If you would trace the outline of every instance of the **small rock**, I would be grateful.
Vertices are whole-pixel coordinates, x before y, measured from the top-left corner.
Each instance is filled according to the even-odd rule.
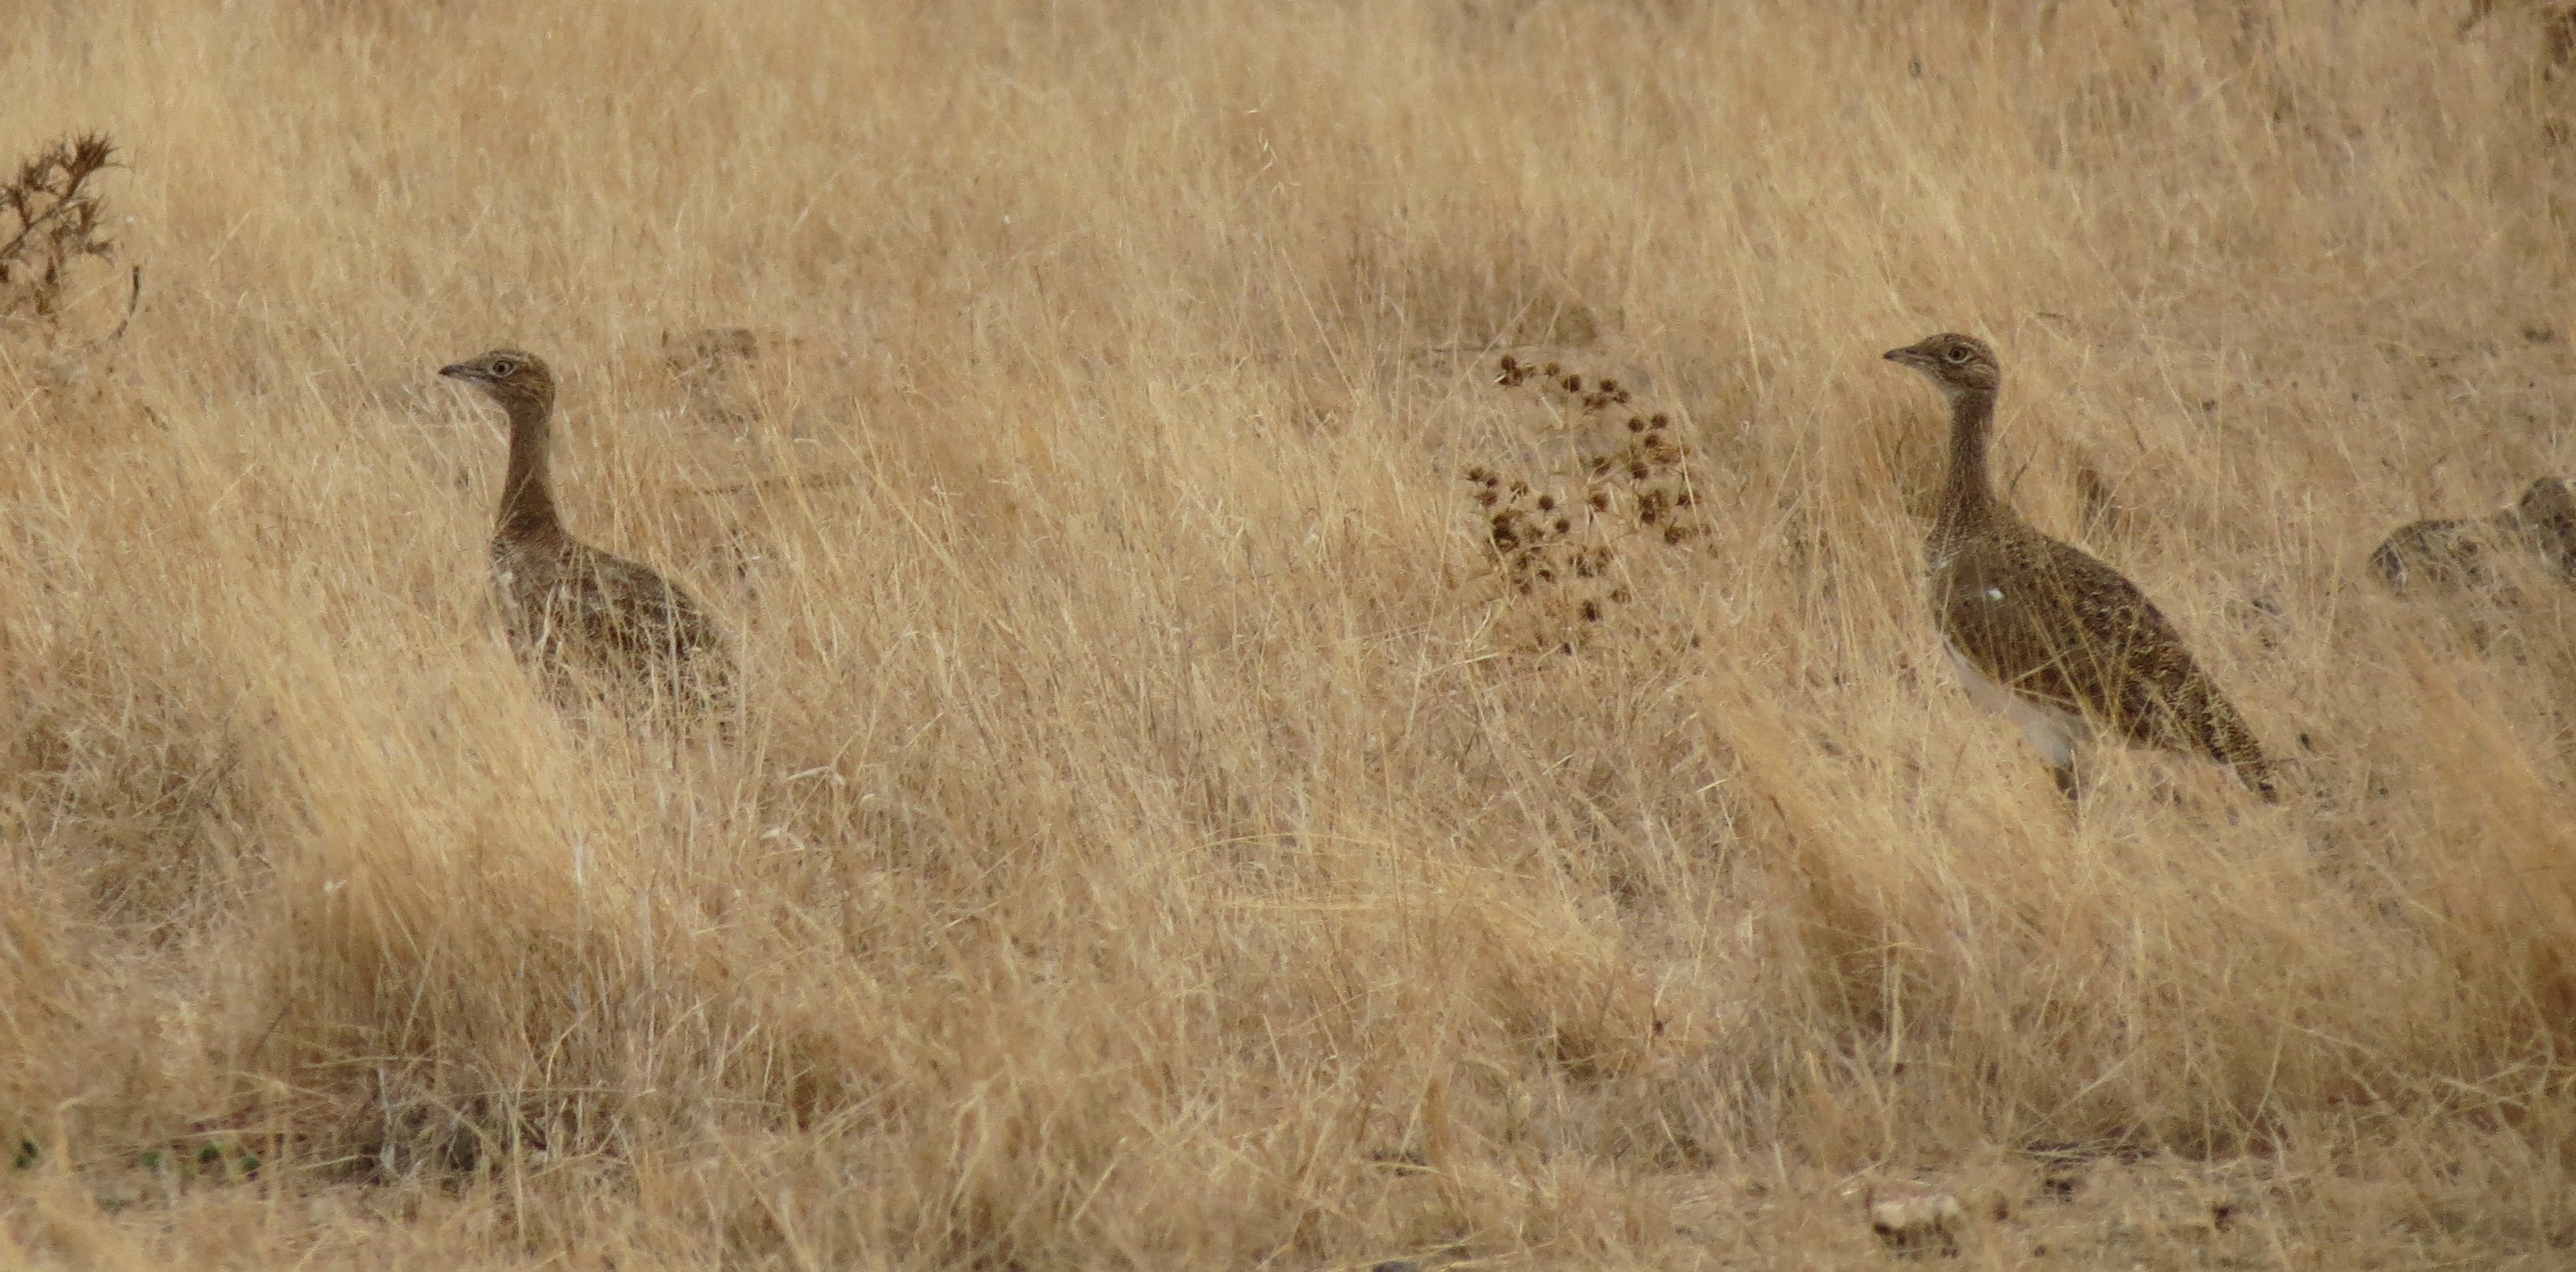
[[[1866,1204],[1872,1230],[1892,1252],[1903,1254],[1940,1254],[1946,1256],[1958,1254],[1957,1231],[1964,1221],[1965,1209],[1951,1193],[1909,1188],[1872,1191]]]
[[[1373,1151],[1367,1156],[1373,1164],[1401,1173],[1429,1171],[1430,1167],[1429,1158],[1420,1148],[1381,1149]]]

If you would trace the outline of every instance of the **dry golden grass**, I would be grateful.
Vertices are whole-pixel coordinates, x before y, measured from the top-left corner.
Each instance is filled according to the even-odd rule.
[[[120,261],[91,263],[57,337],[0,342],[0,861],[0,1262],[13,1266],[1332,1268],[1397,1258],[1515,1268],[1874,1265],[1860,1198],[1879,1181],[1957,1189],[1976,1266],[2562,1266],[2576,1255],[2576,831],[2568,823],[2576,602],[2546,586],[2449,612],[2382,596],[2362,558],[2395,521],[2489,510],[2538,473],[2576,469],[2571,84],[2544,59],[2545,6],[2443,4],[1723,6],[1457,0],[1285,6],[1127,4],[38,4],[0,43],[0,156],[101,129],[130,166],[101,175]],[[2205,767],[2134,755],[2110,762],[2077,827],[2008,724],[1977,715],[1934,656],[1917,557],[1941,408],[1879,351],[1943,328],[1988,334],[2009,361],[1998,459],[2023,509],[2119,563],[2168,608],[2306,791],[2267,810]],[[535,349],[565,373],[562,478],[575,530],[681,577],[740,633],[756,721],[739,745],[674,745],[546,710],[493,634],[482,562],[503,452],[489,414],[430,373],[498,342]],[[1570,587],[1512,588],[1466,468],[1571,488],[1584,474],[1560,405],[1492,384],[1503,351],[1619,378],[1688,444],[1691,536],[1584,528],[1620,600],[1589,622]],[[757,332],[744,369],[687,366],[692,331]],[[125,261],[150,280],[130,330],[93,349],[123,307]]]

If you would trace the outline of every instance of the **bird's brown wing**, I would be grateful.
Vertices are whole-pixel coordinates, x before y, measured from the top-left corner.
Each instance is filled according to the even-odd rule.
[[[578,544],[556,553],[496,555],[506,608],[512,609],[513,637],[545,663],[566,662],[628,688],[641,688],[694,709],[729,706],[735,687],[734,663],[722,630],[682,588],[640,563]]]
[[[2037,702],[2069,710],[2134,742],[2201,754],[2234,766],[2258,789],[2269,789],[2266,762],[2249,726],[2195,662],[2174,626],[2132,582],[2104,563],[2067,544],[2033,532],[2006,542],[1961,545],[1936,581],[1942,626],[1964,657],[1996,683]]]

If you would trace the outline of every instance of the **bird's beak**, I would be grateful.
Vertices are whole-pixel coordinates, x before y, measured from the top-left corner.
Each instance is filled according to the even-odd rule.
[[[466,364],[459,363],[445,366],[440,369],[438,374],[444,377],[456,379],[467,379],[472,377],[472,369]]]
[[[1910,347],[1887,350],[1883,356],[1885,360],[1910,365],[1920,361],[1920,355]]]

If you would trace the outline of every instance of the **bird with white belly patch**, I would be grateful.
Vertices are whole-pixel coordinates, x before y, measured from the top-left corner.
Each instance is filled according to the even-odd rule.
[[[1987,454],[2001,369],[1991,347],[1973,337],[1944,333],[1886,353],[1886,359],[1919,371],[1942,390],[1952,409],[1951,453],[1928,549],[1932,607],[1944,644],[1972,699],[2012,719],[2047,761],[2061,791],[2076,796],[2076,755],[2097,734],[2217,760],[2268,802],[2280,798],[2275,772],[2245,720],[2194,660],[2171,623],[2135,585],[2104,562],[2029,525],[1993,492]]]

